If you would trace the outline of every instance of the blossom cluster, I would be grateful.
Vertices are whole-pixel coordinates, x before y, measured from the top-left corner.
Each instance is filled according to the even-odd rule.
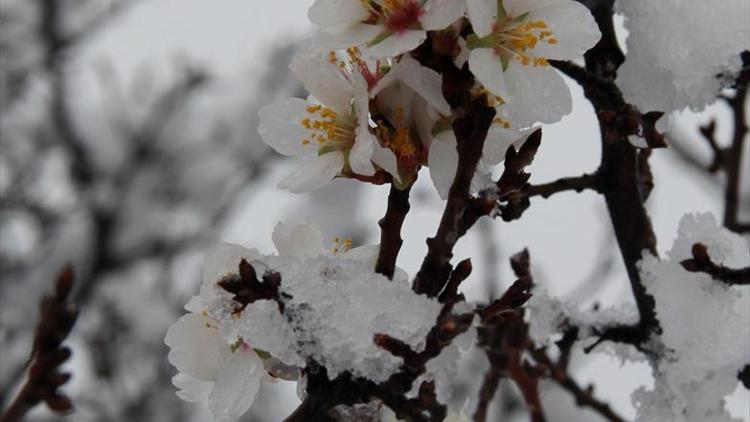
[[[444,97],[441,74],[415,59],[414,52],[430,44],[428,32],[443,45],[457,67],[467,66],[475,76],[475,92],[486,94],[487,102],[498,110],[485,143],[480,171],[501,162],[508,147],[523,142],[534,123],[554,123],[571,111],[571,97],[565,82],[548,61],[578,58],[598,41],[600,33],[589,10],[574,0],[317,0],[309,11],[309,18],[319,29],[311,44],[300,51],[292,60],[291,69],[309,93],[311,97],[284,99],[261,110],[259,131],[265,143],[283,155],[306,157],[303,166],[281,181],[278,186],[297,193],[322,187],[336,177],[346,177],[374,183],[392,182],[403,188],[412,185],[421,166],[429,167],[431,179],[439,195],[445,199],[457,167],[456,139],[451,127],[451,106]]]

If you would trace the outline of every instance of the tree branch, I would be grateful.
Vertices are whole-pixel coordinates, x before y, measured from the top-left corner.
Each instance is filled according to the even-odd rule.
[[[386,215],[378,222],[381,230],[380,249],[375,268],[376,272],[382,274],[392,280],[394,273],[397,259],[403,240],[401,237],[401,230],[404,220],[410,209],[409,197],[411,186],[402,190],[391,184],[387,205]]]
[[[739,223],[738,217],[740,202],[740,183],[742,175],[742,161],[748,126],[745,104],[748,94],[748,85],[750,85],[750,51],[744,51],[742,57],[744,66],[735,84],[736,91],[734,96],[727,100],[732,110],[734,119],[732,144],[729,148],[724,165],[727,176],[727,185],[725,191],[725,201],[724,224],[729,229],[739,233],[750,232],[750,223]]]
[[[0,417],[0,422],[14,422],[21,421],[28,411],[43,401],[54,412],[64,413],[72,410],[72,402],[58,389],[70,379],[70,374],[59,372],[59,368],[71,355],[71,350],[61,345],[75,325],[78,313],[69,301],[69,297],[74,281],[73,268],[67,265],[60,273],[55,283],[55,291],[53,295],[43,297],[40,302],[40,319],[36,326],[32,349],[29,358],[30,363],[27,380],[14,400]]]
[[[525,193],[528,197],[540,196],[544,198],[548,198],[554,194],[566,191],[574,191],[579,193],[587,189],[591,189],[601,193],[601,181],[599,176],[596,172],[591,174],[585,174],[581,176],[562,178],[552,182],[536,185],[529,185],[524,189]]]
[[[750,285],[750,267],[735,269],[727,267],[723,265],[714,263],[709,256],[707,246],[701,243],[697,243],[692,246],[692,259],[688,259],[681,262],[682,267],[690,272],[702,272],[708,274],[714,279],[730,285]]]

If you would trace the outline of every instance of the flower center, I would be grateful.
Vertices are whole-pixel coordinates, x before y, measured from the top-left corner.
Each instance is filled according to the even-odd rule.
[[[370,13],[370,17],[366,23],[373,23],[382,22],[388,31],[397,33],[402,32],[412,27],[418,22],[418,18],[424,13],[419,1],[415,0],[361,0],[363,5]]]
[[[508,59],[512,58],[517,60],[524,65],[544,66],[548,65],[547,59],[543,57],[535,57],[530,53],[540,41],[550,44],[557,44],[557,39],[553,37],[546,22],[542,20],[524,22],[523,19],[519,22],[515,19],[508,19],[502,23],[498,23],[493,32],[487,37],[491,37],[492,46],[496,53],[502,58]]]
[[[349,116],[341,116],[329,108],[319,105],[310,105],[306,110],[310,116],[305,118],[301,121],[302,126],[308,131],[309,137],[305,138],[300,142],[304,145],[318,144],[320,154],[335,150],[348,149],[353,145],[355,138],[355,124],[354,119]]]
[[[338,255],[347,251],[352,248],[352,238],[345,238],[343,239],[337,236],[333,240],[333,245],[331,251],[334,255]]]
[[[367,83],[369,89],[374,87],[383,75],[381,72],[381,59],[376,60],[373,66],[375,70],[371,70],[370,65],[362,56],[360,50],[356,47],[346,48],[346,54],[343,59],[339,57],[335,51],[330,51],[328,61],[337,66],[342,76],[347,80],[351,80],[352,72],[359,72],[363,77]]]

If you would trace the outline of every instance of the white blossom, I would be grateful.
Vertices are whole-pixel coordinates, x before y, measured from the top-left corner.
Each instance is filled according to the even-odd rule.
[[[368,47],[368,54],[375,57],[392,57],[416,48],[426,39],[427,31],[444,29],[464,14],[466,6],[464,0],[316,0],[308,13],[309,20],[320,28],[320,32],[316,38],[316,43],[326,48],[335,49],[359,46]]]
[[[308,158],[302,167],[279,183],[279,187],[294,192],[303,192],[322,187],[343,172],[348,171],[364,176],[372,176],[375,172],[372,160],[379,160],[372,155],[377,141],[369,130],[368,84],[360,72],[354,72],[346,78],[342,77],[336,65],[330,62],[318,52],[303,50],[292,62],[291,69],[302,82],[313,98],[306,100],[298,98],[283,99],[260,110],[259,132],[264,142],[281,154],[291,156],[303,156]]]
[[[508,110],[510,120],[519,127],[526,127],[535,122],[553,123],[571,111],[572,101],[568,88],[560,75],[549,65],[548,60],[563,60],[577,58],[594,45],[600,37],[600,32],[589,10],[578,2],[571,0],[467,0],[469,17],[475,34],[468,39],[468,45],[471,50],[469,61],[470,70],[487,89],[512,106]]]

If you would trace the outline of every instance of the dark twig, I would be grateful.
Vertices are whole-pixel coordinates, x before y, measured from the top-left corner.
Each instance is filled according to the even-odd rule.
[[[745,106],[748,94],[748,87],[750,83],[750,51],[744,51],[742,57],[744,66],[735,84],[736,91],[733,97],[727,100],[732,110],[734,121],[732,142],[724,163],[727,176],[727,185],[725,191],[725,202],[724,223],[727,228],[739,233],[750,232],[750,223],[739,223],[738,218],[740,203],[740,183],[742,176],[742,162],[745,142],[748,131],[748,124]],[[743,170],[747,171],[747,165]]]
[[[70,349],[61,345],[75,325],[78,313],[69,301],[69,297],[74,281],[73,268],[67,265],[59,275],[55,283],[55,290],[53,295],[43,297],[40,302],[40,319],[36,327],[32,349],[29,359],[28,378],[15,399],[0,417],[0,422],[16,422],[22,420],[25,414],[39,403],[45,402],[52,411],[63,413],[71,411],[73,407],[72,402],[58,389],[70,379],[70,374],[59,371],[59,367],[72,355]]]
[[[380,244],[380,249],[376,264],[375,271],[391,279],[393,278],[397,259],[403,240],[401,237],[401,229],[405,218],[410,208],[409,198],[411,186],[404,189],[399,189],[392,183],[388,199],[386,215],[378,223],[381,231]]]
[[[575,177],[562,178],[555,181],[543,184],[533,185],[529,185],[523,190],[528,197],[540,196],[544,198],[548,198],[554,194],[567,191],[574,191],[579,193],[587,189],[592,189],[596,191],[601,191],[601,185],[600,178],[597,173],[593,173]]]
[[[750,266],[745,268],[735,269],[727,267],[721,264],[717,264],[713,262],[708,254],[707,246],[701,243],[697,243],[692,246],[692,259],[683,260],[681,264],[688,272],[702,272],[708,274],[714,279],[730,285],[750,285]]]

